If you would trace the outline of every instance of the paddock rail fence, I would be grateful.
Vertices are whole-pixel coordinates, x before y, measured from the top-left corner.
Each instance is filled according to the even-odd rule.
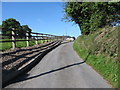
[[[20,38],[17,37],[17,30],[16,30],[13,28],[12,27],[11,34],[8,35],[4,34],[0,34],[0,43],[12,42],[12,49],[15,49],[16,47],[16,42],[18,42],[25,41],[26,43],[26,47],[30,46],[30,41],[33,41],[34,40],[36,45],[39,44],[38,42],[40,39],[42,43],[54,41],[59,40],[64,40],[68,37],[64,36],[59,36],[48,34],[39,33],[26,31],[26,33],[25,38],[20,39]],[[10,37],[12,38],[7,38]]]

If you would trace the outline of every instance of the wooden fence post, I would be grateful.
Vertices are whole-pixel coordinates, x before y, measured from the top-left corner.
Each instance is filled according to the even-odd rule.
[[[52,42],[52,35],[50,35],[50,42]]]
[[[38,43],[38,34],[36,34],[36,36],[35,41],[37,45]]]
[[[48,43],[48,35],[46,35],[47,41]]]
[[[44,41],[45,37],[43,33],[42,35],[43,39],[43,43],[45,43],[45,39]]]
[[[54,40],[55,42],[57,38],[55,37],[57,36],[54,36]]]
[[[47,42],[47,35],[45,35],[45,42]]]
[[[26,39],[27,41],[26,42],[28,48],[29,45],[29,31],[27,31],[26,34]]]
[[[12,47],[14,50],[16,46],[15,35],[15,30],[16,29],[12,28]]]
[[[64,40],[64,35],[63,37],[63,42]]]
[[[56,41],[56,36],[54,34],[54,41]]]
[[[43,39],[42,34],[39,35],[41,36],[40,39]],[[41,40],[41,43],[43,43],[43,40]]]

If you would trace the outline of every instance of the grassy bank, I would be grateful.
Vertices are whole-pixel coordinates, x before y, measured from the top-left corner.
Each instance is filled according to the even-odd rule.
[[[118,71],[118,64],[119,64],[117,56],[118,54],[118,29],[120,29],[120,26],[119,28],[105,27],[107,28],[100,29],[96,32],[93,34],[86,36],[84,36],[84,35],[77,38],[74,43],[73,46],[74,49],[83,60],[86,60],[86,63],[92,66],[96,71],[102,75],[104,79],[105,79],[110,82],[109,83],[113,85],[113,87],[120,88],[120,85],[118,85],[118,76],[120,73]]]

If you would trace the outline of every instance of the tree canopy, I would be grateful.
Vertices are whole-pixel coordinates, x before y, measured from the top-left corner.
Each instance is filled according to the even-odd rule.
[[[18,30],[18,35],[19,35],[19,38],[25,38],[27,30],[29,33],[29,35],[32,30],[28,27],[28,25],[23,25],[20,27],[20,30]],[[30,35],[29,36],[30,36]]]
[[[20,23],[14,19],[12,18],[8,18],[10,19],[6,19],[5,21],[2,21],[2,34],[9,35],[11,35],[11,32],[12,28],[18,29],[20,27]]]
[[[21,26],[19,22],[20,21],[15,20],[17,19],[10,18],[8,19],[7,19],[4,21],[2,21],[2,34],[7,35],[10,37],[12,28],[14,28],[16,30],[16,34],[17,38],[25,38],[26,31],[27,31],[31,32],[32,30],[27,26],[29,25],[23,25]]]
[[[66,14],[65,19],[67,19],[69,21],[73,21],[77,24],[78,24],[81,30],[82,34],[88,35],[88,34],[92,33],[98,29],[99,28],[101,28],[107,25],[112,25],[113,22],[118,22],[119,19],[120,21],[120,2],[67,2],[64,9]]]

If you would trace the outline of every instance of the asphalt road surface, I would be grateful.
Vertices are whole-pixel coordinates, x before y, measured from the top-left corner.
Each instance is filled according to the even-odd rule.
[[[15,82],[11,84],[4,88],[111,88],[111,85],[107,83],[108,82],[101,77],[92,67],[88,65],[81,59],[80,58],[73,49],[72,47],[73,43],[67,43],[59,46],[55,49],[53,50],[49,53],[30,71],[22,76],[13,81]]]

